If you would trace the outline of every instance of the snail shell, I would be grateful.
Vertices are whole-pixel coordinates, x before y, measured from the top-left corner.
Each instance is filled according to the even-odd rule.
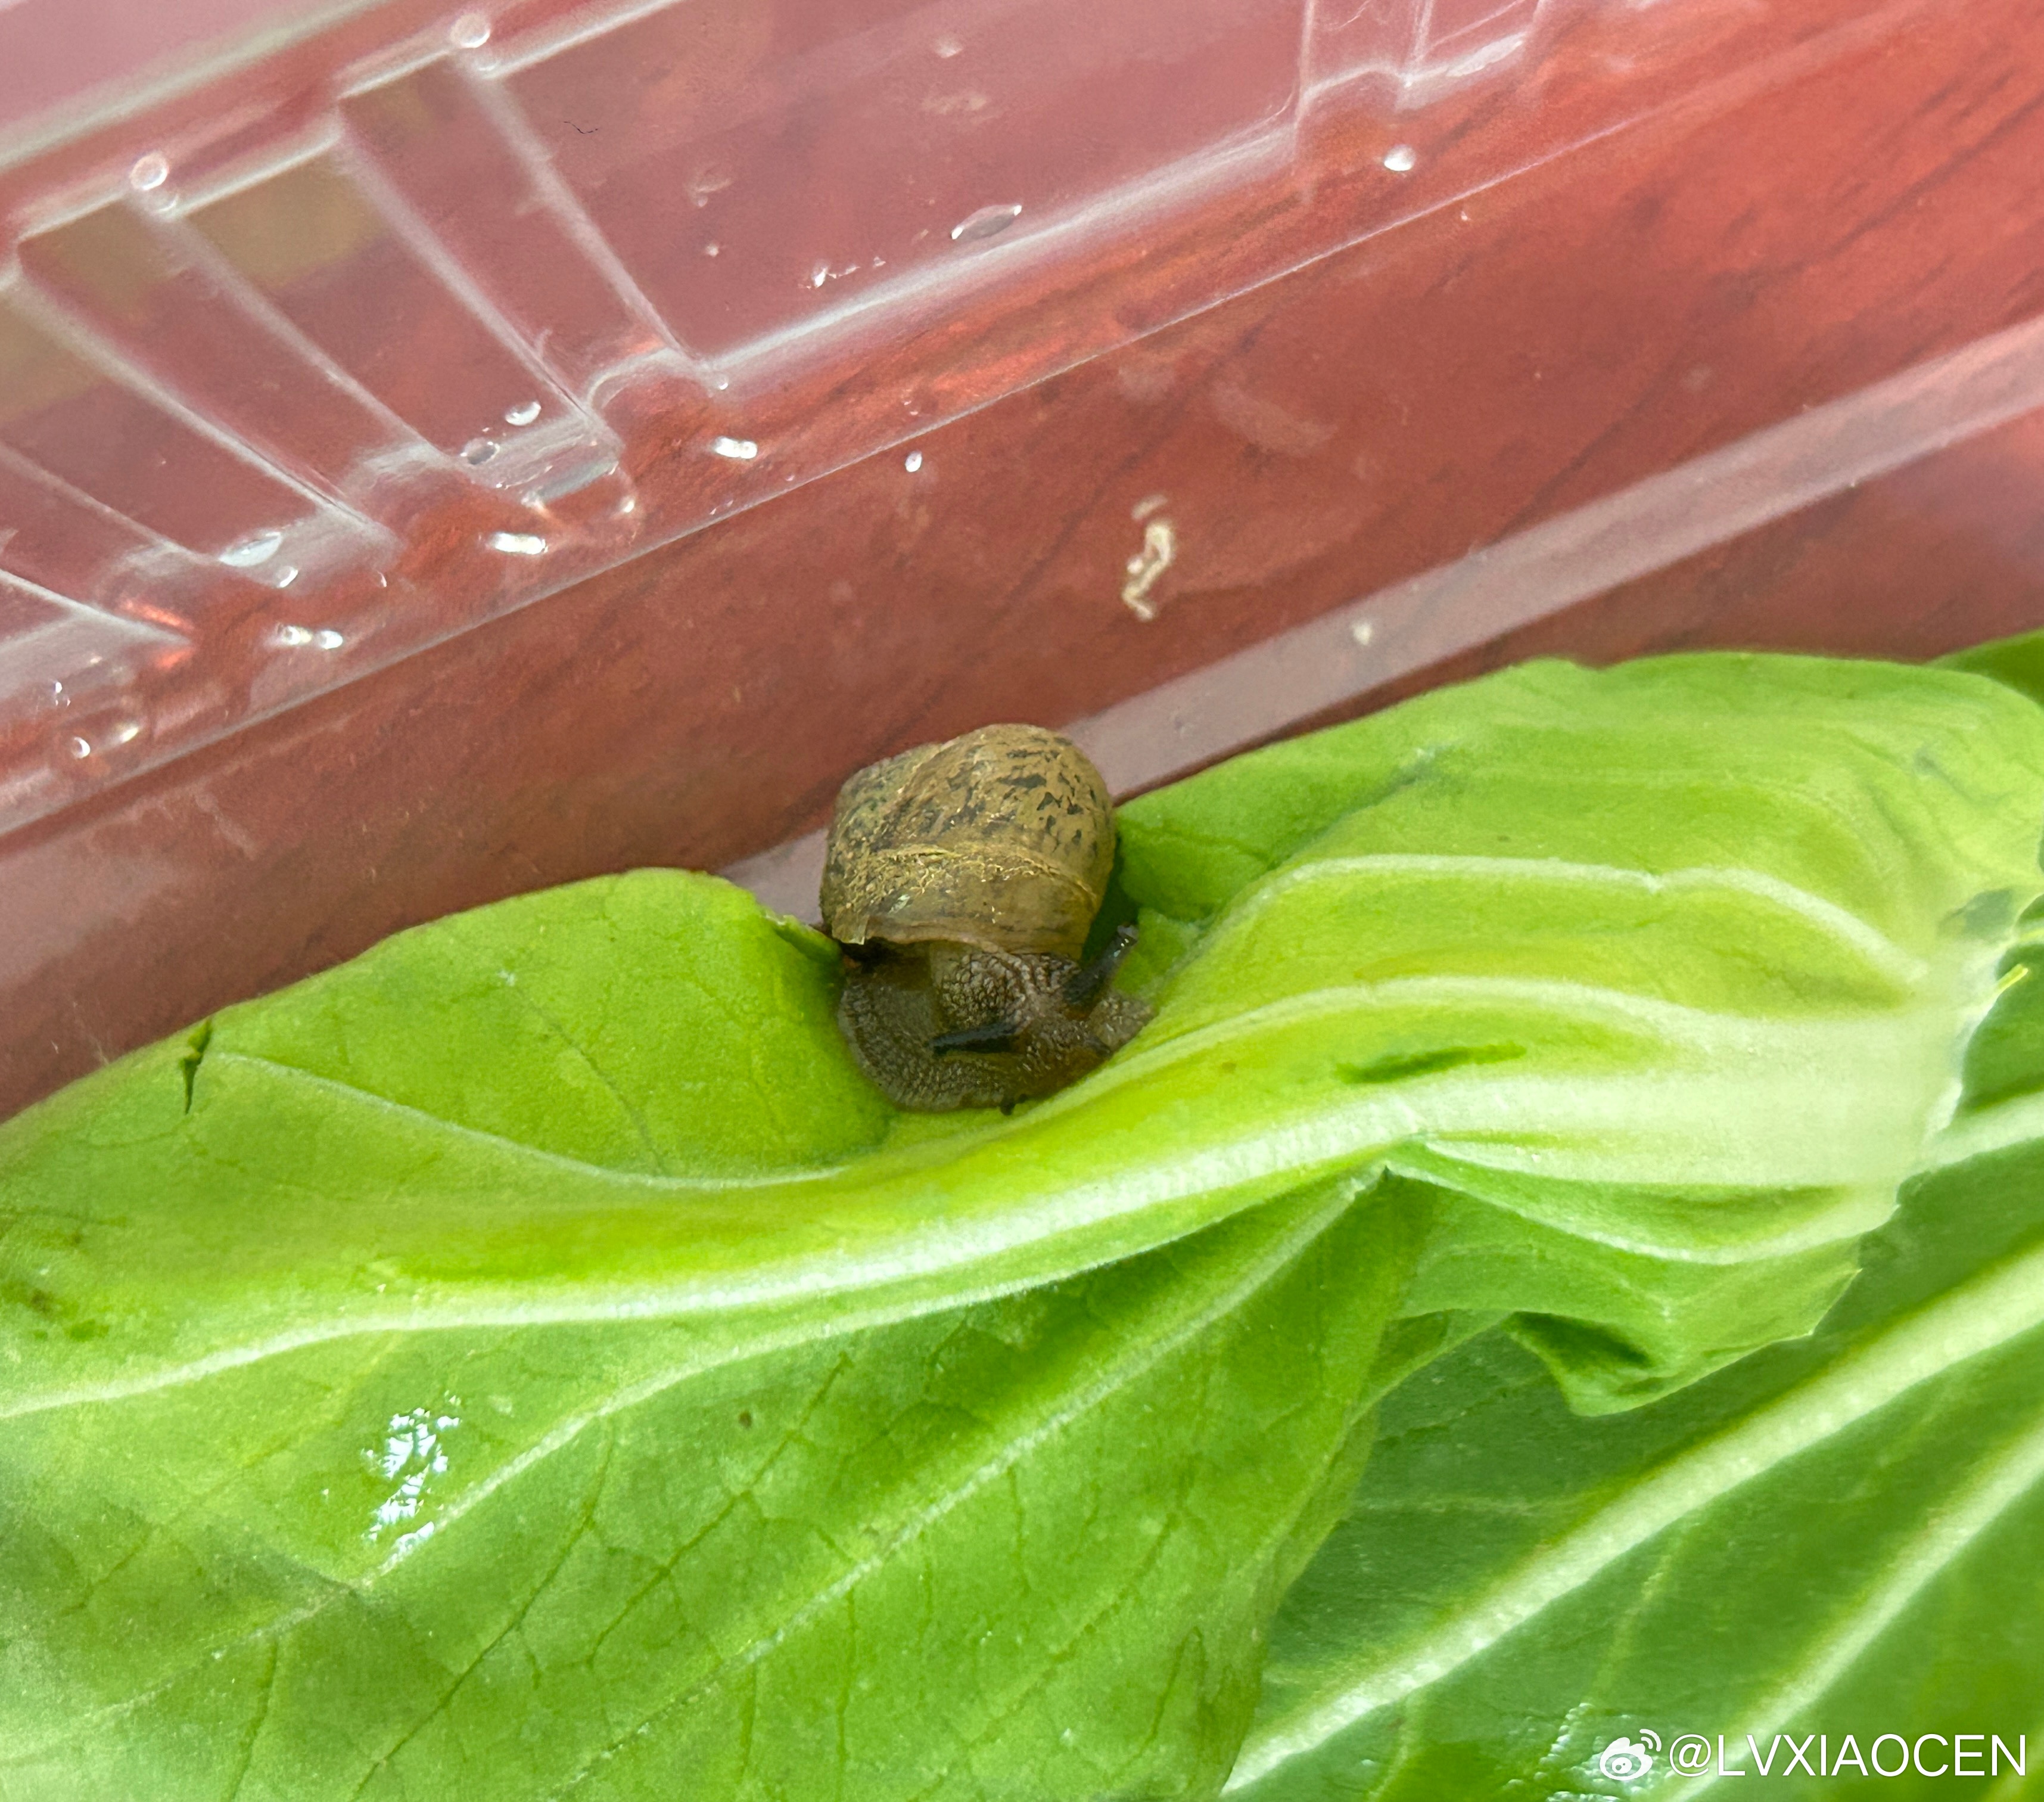
[[[923,1111],[999,1105],[1050,1092],[1093,1068],[1147,1021],[1148,1009],[1108,986],[1114,968],[1134,941],[1134,928],[1123,927],[1104,956],[1082,969],[1078,961],[1105,891],[1115,847],[1112,805],[1099,774],[1074,744],[1040,727],[989,726],[943,744],[920,746],[859,772],[841,789],[829,837],[820,899],[825,928],[848,954],[839,1022],[863,1068],[899,1106]]]
[[[947,941],[1022,953],[1048,953],[1076,959],[1102,901],[1114,855],[1112,803],[1097,770],[1071,741],[1038,726],[995,725],[940,744],[920,745],[855,773],[840,791],[820,895],[826,931],[843,945]]]

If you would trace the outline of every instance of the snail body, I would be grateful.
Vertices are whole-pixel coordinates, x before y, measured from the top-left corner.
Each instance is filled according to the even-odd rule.
[[[996,726],[903,753],[856,772],[841,789],[830,834],[820,898],[824,927],[847,955],[839,1023],[863,1069],[898,1106],[920,1111],[1000,1105],[1053,1092],[1094,1067],[1147,1022],[1149,1009],[1110,987],[1113,972],[1135,941],[1134,928],[1124,926],[1101,957],[1082,966],[1081,953],[1105,895],[1115,851],[1112,805],[1097,771],[1070,741],[1035,726]]]

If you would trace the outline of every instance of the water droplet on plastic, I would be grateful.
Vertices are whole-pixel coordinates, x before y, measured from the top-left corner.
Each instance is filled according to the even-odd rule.
[[[812,287],[820,288],[829,278],[830,271],[826,264],[818,263],[813,268],[809,277]]]
[[[1020,216],[1023,208],[1020,203],[989,205],[978,209],[950,229],[950,236],[954,242],[968,242],[986,239],[1005,231]]]
[[[491,21],[479,11],[462,13],[453,22],[449,29],[449,40],[458,48],[471,49],[481,48],[490,40],[492,31]]]
[[[313,642],[321,649],[332,650],[341,648],[345,643],[344,636],[340,632],[330,629],[322,629],[313,634]]]
[[[1367,646],[1372,642],[1374,634],[1374,625],[1370,621],[1358,621],[1351,628],[1351,637],[1358,646]]]
[[[705,245],[704,252],[705,256],[713,258],[720,255],[720,246],[717,241],[712,241]]]
[[[267,529],[244,535],[220,553],[217,560],[225,565],[238,569],[255,568],[267,561],[282,545],[282,533],[277,529]]]
[[[313,642],[313,635],[310,630],[301,626],[286,624],[275,628],[271,635],[272,643],[283,648],[300,648]]]
[[[531,424],[538,418],[541,411],[541,403],[536,399],[507,410],[504,415],[505,422],[513,426],[523,426]]]
[[[755,441],[720,435],[712,440],[709,448],[713,454],[733,460],[751,460],[757,457],[759,448]]]
[[[540,535],[499,531],[491,533],[486,541],[490,548],[507,554],[536,556],[544,554],[548,548],[547,540]]]
[[[73,737],[68,741],[68,749],[75,758],[83,759],[91,756],[93,749],[90,741],[81,737]]]
[[[903,464],[907,472],[912,474],[920,471],[923,465],[923,455],[919,450],[907,454]]]
[[[49,684],[52,700],[60,699],[64,695],[64,685],[61,680],[52,680]]]
[[[170,167],[167,159],[160,152],[152,152],[138,158],[131,167],[129,176],[129,184],[136,192],[147,193],[161,187],[169,177]]]
[[[963,46],[955,37],[947,35],[936,39],[932,47],[934,54],[939,58],[947,60],[955,57],[962,52]]]
[[[636,510],[639,504],[636,495],[628,495],[620,500],[614,510],[618,516],[629,515]]]
[[[486,437],[478,437],[471,441],[463,446],[459,454],[462,461],[472,467],[478,467],[487,463],[498,455],[501,448],[497,442]]]
[[[118,725],[113,734],[113,741],[117,745],[125,745],[131,742],[140,734],[141,726],[138,722],[125,721]]]
[[[288,587],[295,581],[299,573],[297,566],[287,564],[280,565],[272,572],[271,584],[279,589]]]
[[[1401,144],[1393,147],[1382,156],[1382,164],[1387,170],[1398,173],[1409,172],[1416,166],[1418,158],[1416,150],[1411,145]]]
[[[719,376],[715,378],[712,384],[713,387],[718,391],[724,391],[729,388],[730,383],[728,376]]]

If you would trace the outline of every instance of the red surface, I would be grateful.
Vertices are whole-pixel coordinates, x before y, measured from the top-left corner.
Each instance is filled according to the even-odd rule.
[[[252,30],[288,27],[307,12],[305,0],[10,0],[0,8],[0,133],[23,129],[39,116],[121,85],[133,86],[158,70],[183,64],[213,44],[232,40]]]
[[[885,750],[999,718],[1065,722],[1391,583],[2031,315],[2044,289],[2044,20],[2025,4],[1871,9],[1838,2],[1774,16],[1686,7],[1688,41],[1643,78],[1623,59],[1631,9],[1590,18],[1536,71],[1427,125],[1516,173],[1458,199],[1413,173],[1408,221],[1158,329],[1155,324],[1329,240],[1381,198],[1391,116],[1331,102],[1286,173],[1036,271],[1026,305],[1010,289],[844,366],[824,360],[751,399],[745,416],[803,429],[822,467],[874,439],[878,415],[944,411],[978,391],[1008,397],[109,790],[1,841],[2,1109],[221,1004],[336,961],[396,927],[528,888],[649,861],[716,867],[814,824],[845,772]],[[1601,659],[1673,644],[1738,642],[1919,656],[2044,620],[2035,495],[2044,427],[2031,418],[1959,445],[1484,647],[1453,673],[1539,649]],[[704,476],[670,435],[698,400],[647,394],[617,428],[646,504]],[[407,579],[440,600],[449,630],[487,608],[450,572],[480,500],[412,534]],[[1147,624],[1120,601],[1144,501],[1177,537]],[[1629,125],[1597,137],[1612,84],[1627,84]]]

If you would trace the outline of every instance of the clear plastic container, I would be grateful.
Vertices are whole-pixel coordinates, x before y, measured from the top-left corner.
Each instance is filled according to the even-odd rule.
[[[0,25],[0,1112],[222,1004],[340,960],[394,928],[513,891],[645,862],[732,866],[790,908],[808,902],[811,830],[847,770],[901,745],[1004,717],[1074,727],[1123,792],[1278,733],[1535,649],[1604,658],[1681,642],[1744,642],[1920,654],[2038,622],[2033,465],[2044,447],[2035,168],[2044,164],[2044,21],[2013,0],[1953,10],[1853,0],[743,0],[478,9],[15,0]]]

